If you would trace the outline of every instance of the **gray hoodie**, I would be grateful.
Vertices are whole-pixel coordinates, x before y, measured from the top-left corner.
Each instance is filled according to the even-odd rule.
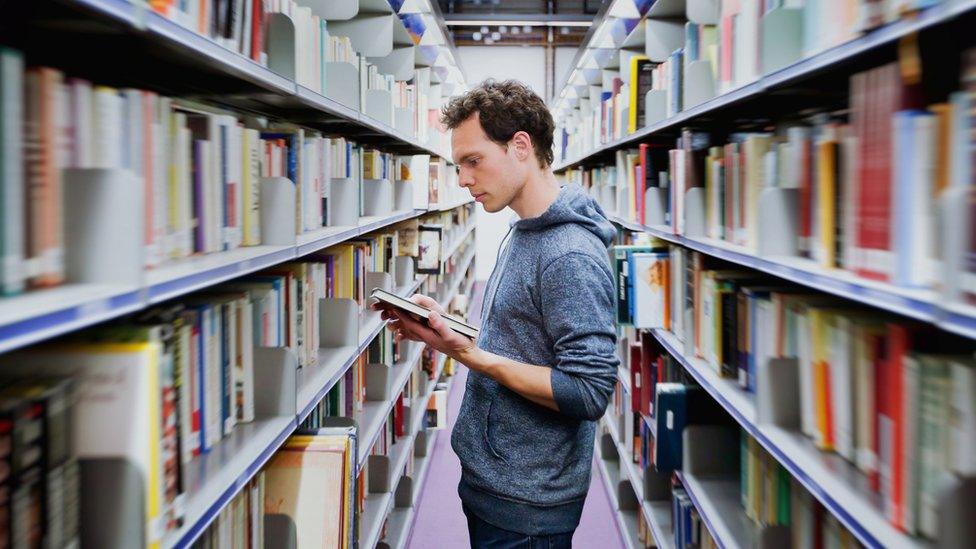
[[[460,459],[463,474],[458,491],[464,504],[480,518],[500,528],[530,535],[557,534],[576,529],[589,486],[596,421],[603,415],[615,385],[618,366],[614,320],[614,283],[606,250],[616,232],[599,206],[576,185],[563,188],[555,202],[541,216],[515,221],[509,241],[488,281],[478,345],[487,351],[528,364],[550,367],[552,386],[559,413],[532,402],[484,375],[471,371],[452,437],[452,446]]]

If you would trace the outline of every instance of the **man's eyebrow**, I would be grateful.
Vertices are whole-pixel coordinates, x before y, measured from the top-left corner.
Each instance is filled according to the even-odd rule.
[[[460,157],[458,163],[462,163],[467,161],[473,157],[477,156],[477,153],[467,153]]]

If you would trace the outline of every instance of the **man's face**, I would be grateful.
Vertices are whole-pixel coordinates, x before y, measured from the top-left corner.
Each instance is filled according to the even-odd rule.
[[[468,189],[477,202],[481,203],[486,211],[492,213],[500,211],[509,205],[524,185],[527,175],[526,163],[518,161],[512,146],[501,146],[490,139],[481,127],[477,112],[456,127],[452,133],[452,154],[458,170],[460,186]]]

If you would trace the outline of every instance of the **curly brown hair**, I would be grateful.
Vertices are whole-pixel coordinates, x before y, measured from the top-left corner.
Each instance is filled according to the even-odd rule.
[[[493,142],[503,146],[519,131],[524,131],[529,135],[534,147],[536,156],[542,168],[549,167],[553,161],[553,148],[554,123],[551,113],[541,98],[525,85],[515,80],[496,81],[489,78],[473,89],[462,95],[452,98],[442,111],[441,122],[449,129],[454,129],[477,112],[482,129]]]

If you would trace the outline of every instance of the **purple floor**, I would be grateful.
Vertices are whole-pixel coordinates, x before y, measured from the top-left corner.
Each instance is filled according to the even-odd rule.
[[[469,546],[466,522],[457,493],[457,485],[460,479],[460,464],[450,445],[450,433],[460,406],[468,370],[460,365],[449,396],[448,417],[448,428],[438,434],[429,471],[423,487],[408,545],[409,549],[462,548]],[[592,472],[590,488],[580,525],[574,537],[574,546],[584,548],[616,549],[624,546],[617,528],[610,501],[595,463]],[[480,316],[480,310],[483,294],[483,283],[478,282],[469,317],[476,324]]]

